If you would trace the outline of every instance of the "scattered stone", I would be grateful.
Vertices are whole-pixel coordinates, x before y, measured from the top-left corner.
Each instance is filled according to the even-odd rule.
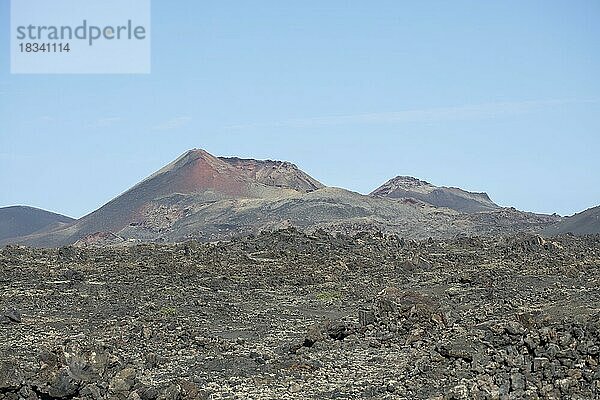
[[[82,272],[71,269],[66,270],[63,275],[65,279],[75,282],[83,281],[84,280],[84,276]]]
[[[462,359],[468,362],[471,362],[478,351],[474,343],[470,340],[466,338],[461,337],[444,343],[439,343],[435,349],[442,355],[449,358],[453,358]]]
[[[136,373],[135,369],[131,368],[125,368],[118,373],[111,379],[109,389],[114,393],[120,393],[129,392],[134,385],[136,377]]]
[[[18,390],[21,386],[23,379],[23,375],[17,368],[12,361],[6,360],[0,360],[0,393],[4,391],[14,391]]]
[[[158,390],[156,388],[152,387],[143,387],[139,389],[138,388],[137,392],[141,399],[144,400],[155,400],[158,398],[159,394]]]
[[[552,244],[538,238],[460,237],[452,240],[412,241],[377,232],[333,236],[317,230],[309,235],[292,229],[251,235],[219,243],[147,244],[116,248],[91,246],[60,249],[32,249],[20,246],[0,250],[2,290],[0,308],[32,310],[26,325],[16,325],[15,315],[0,314],[0,320],[10,325],[0,325],[0,400],[80,399],[85,400],[176,400],[242,398],[296,398],[349,399],[353,398],[460,399],[600,399],[600,236],[552,238]],[[336,301],[316,301],[322,293],[335,293]],[[412,260],[414,266],[401,265],[403,260]]]
[[[22,318],[21,313],[20,311],[14,308],[7,310],[4,314],[4,318],[10,322],[15,323],[20,323],[22,322]]]
[[[359,310],[358,314],[360,326],[364,327],[368,325],[372,325],[375,321],[375,315],[373,311],[371,310]]]
[[[292,393],[297,393],[301,391],[302,390],[301,386],[297,383],[296,382],[292,382],[289,387],[289,391]]]

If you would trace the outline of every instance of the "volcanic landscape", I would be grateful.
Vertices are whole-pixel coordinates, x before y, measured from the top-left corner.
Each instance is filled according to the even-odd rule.
[[[215,157],[202,150],[191,150],[97,210],[77,220],[27,207],[0,208],[0,400],[105,399],[163,400],[222,399],[600,399],[600,239],[597,207],[571,217],[530,213],[498,206],[487,194],[436,186],[413,177],[394,177],[368,195],[326,186],[288,162]]]

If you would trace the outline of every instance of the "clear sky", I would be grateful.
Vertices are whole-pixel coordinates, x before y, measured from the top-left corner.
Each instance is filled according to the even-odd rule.
[[[148,75],[10,75],[9,58],[9,1],[0,0],[0,206],[19,204],[35,206],[78,217],[92,211],[190,148],[203,148],[216,155],[290,160],[325,184],[367,193],[395,175],[412,175],[437,184],[487,192],[496,203],[532,211],[569,214],[600,204],[600,0],[538,1],[447,1],[351,0],[255,1],[154,0],[152,15],[152,73]]]

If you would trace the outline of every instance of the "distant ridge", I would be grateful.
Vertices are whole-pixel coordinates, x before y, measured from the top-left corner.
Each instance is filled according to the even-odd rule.
[[[496,210],[500,208],[497,204],[493,203],[486,193],[479,193],[469,192],[458,188],[448,187],[438,187],[427,182],[413,177],[405,176],[397,176],[372,192],[371,195],[380,197],[397,198],[411,198],[419,200],[437,207],[446,207],[461,212],[469,213]]]
[[[216,157],[201,149],[194,149],[187,152],[98,209],[78,220],[53,226],[15,238],[0,240],[0,244],[17,243],[38,247],[125,245],[142,242],[180,242],[188,240],[214,241],[276,229],[294,227],[309,232],[319,229],[348,234],[367,231],[382,231],[397,234],[407,238],[421,239],[431,237],[446,238],[461,235],[486,235],[507,234],[524,231],[536,232],[559,220],[559,217],[524,212],[496,206],[485,193],[473,193],[455,188],[440,188],[412,177],[396,177],[368,196],[338,188],[326,187],[290,162],[282,161],[243,159],[234,157]]]
[[[74,219],[63,215],[36,208],[25,206],[12,206],[0,208],[0,241],[3,240],[29,235],[40,231],[58,227],[74,221]]]
[[[570,233],[577,235],[596,234],[600,234],[600,205],[566,218],[563,220],[554,224],[543,230],[543,234],[551,236],[556,235]]]

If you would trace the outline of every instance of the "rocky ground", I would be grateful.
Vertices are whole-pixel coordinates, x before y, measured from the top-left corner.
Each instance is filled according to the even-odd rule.
[[[414,242],[374,233],[334,237],[322,232],[306,235],[292,229],[214,244],[144,245],[122,248],[64,248],[46,251],[12,246],[0,251],[0,399],[329,399],[600,399],[600,236],[576,237],[566,236],[550,240],[525,235],[502,238],[459,238],[452,240]]]

